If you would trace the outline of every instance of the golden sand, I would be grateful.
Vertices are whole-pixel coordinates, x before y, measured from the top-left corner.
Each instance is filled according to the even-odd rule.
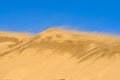
[[[69,31],[57,29],[49,29],[44,31],[37,35],[30,35],[26,34],[18,33],[0,32],[0,80],[120,80],[120,38],[116,36],[106,35],[94,33],[77,32],[73,31]]]

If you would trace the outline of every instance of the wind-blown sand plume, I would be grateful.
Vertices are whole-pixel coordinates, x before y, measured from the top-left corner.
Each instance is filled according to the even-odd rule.
[[[53,29],[53,28],[42,32],[39,34],[32,37],[27,35],[27,36],[16,34],[14,32],[14,36],[8,36],[8,34],[12,34],[10,33],[3,33],[7,35],[0,34],[0,40],[1,50],[5,50],[0,52],[0,80],[111,80],[115,79],[116,80],[120,80],[119,73],[120,75],[120,58],[120,39],[119,37],[103,35],[92,33],[77,32],[60,30],[61,29]],[[5,47],[1,47],[2,46],[6,46]]]

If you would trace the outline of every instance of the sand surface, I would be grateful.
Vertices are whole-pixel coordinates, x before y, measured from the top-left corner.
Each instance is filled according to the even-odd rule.
[[[118,36],[106,35],[94,33],[89,33],[81,32],[71,31],[56,29],[51,28],[51,29],[46,30],[36,35],[31,35],[20,33],[0,32],[0,80],[120,80],[120,37]]]

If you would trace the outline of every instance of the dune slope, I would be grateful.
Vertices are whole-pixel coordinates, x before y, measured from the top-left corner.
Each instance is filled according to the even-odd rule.
[[[49,29],[44,31],[37,35],[32,36],[28,35],[12,33],[2,32],[0,34],[0,80],[111,80],[115,79],[116,80],[120,80],[119,73],[120,75],[120,58],[119,60],[120,54],[120,39],[119,37],[111,36],[93,33],[78,32],[68,31],[57,29]]]

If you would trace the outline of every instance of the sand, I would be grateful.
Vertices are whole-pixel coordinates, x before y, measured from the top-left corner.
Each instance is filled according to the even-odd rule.
[[[4,32],[0,32],[0,80],[120,80],[120,75],[119,77],[120,71],[120,37],[118,36],[109,35],[94,33],[83,32],[71,31],[64,30],[52,28],[47,30],[46,30],[36,35],[32,35],[25,33],[18,33]]]

